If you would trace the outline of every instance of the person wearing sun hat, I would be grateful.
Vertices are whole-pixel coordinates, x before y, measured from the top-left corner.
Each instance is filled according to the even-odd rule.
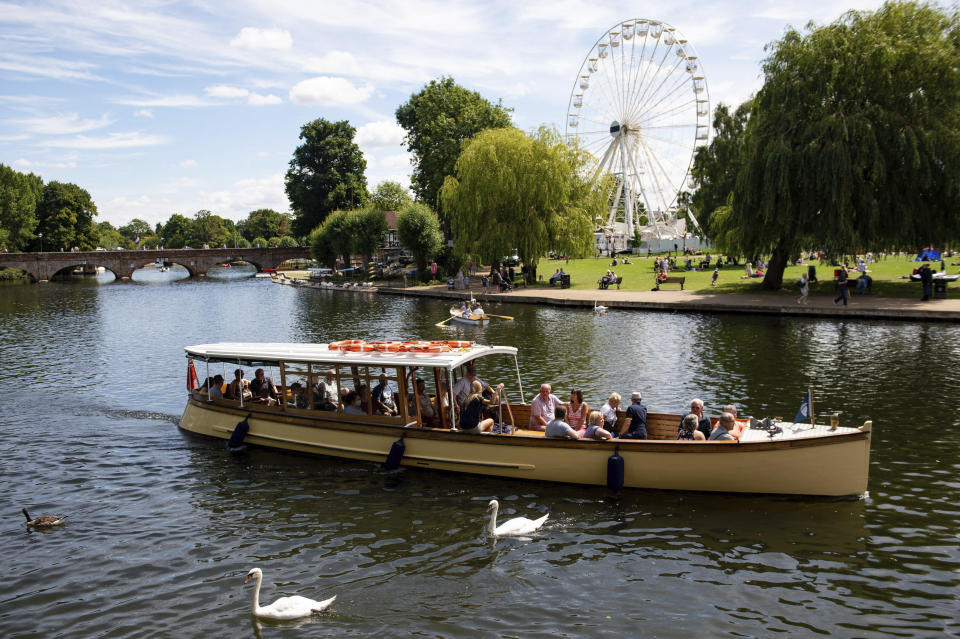
[[[647,439],[646,421],[647,411],[646,407],[642,405],[642,393],[639,391],[634,391],[631,395],[631,405],[627,408],[625,418],[619,432],[618,437],[622,439]]]

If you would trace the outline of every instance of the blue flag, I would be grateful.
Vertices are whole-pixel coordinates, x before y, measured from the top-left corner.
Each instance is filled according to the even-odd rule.
[[[794,420],[795,423],[801,423],[807,421],[810,416],[810,394],[809,390],[805,395],[800,408]]]

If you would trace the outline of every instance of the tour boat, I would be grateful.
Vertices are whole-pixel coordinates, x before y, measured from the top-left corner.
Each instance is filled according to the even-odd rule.
[[[489,323],[489,317],[484,314],[478,314],[472,313],[468,316],[464,316],[461,308],[455,306],[450,308],[450,314],[452,317],[452,321],[462,324],[474,326],[483,326]]]
[[[745,428],[738,441],[677,442],[676,437],[681,415],[649,412],[647,419],[648,440],[562,440],[545,438],[542,432],[529,429],[530,405],[506,401],[511,397],[524,397],[515,347],[481,345],[467,341],[380,341],[344,340],[325,344],[287,343],[219,343],[186,347],[188,400],[179,425],[185,431],[241,444],[382,463],[389,467],[403,466],[531,480],[620,488],[855,497],[867,492],[872,421],[857,428],[767,421]],[[496,421],[515,428],[496,428],[496,433],[468,434],[456,428],[456,412],[449,400],[468,363],[475,367],[482,379],[490,358],[506,358],[515,380],[485,379],[489,384],[505,383],[504,400],[495,408]],[[257,367],[267,369],[279,392],[278,406],[212,397],[198,386],[198,367],[207,380],[219,372],[229,382],[241,368],[251,380]],[[369,391],[385,374],[398,410],[397,416],[373,414]],[[326,382],[325,396],[342,399],[326,405],[311,391],[318,382]],[[423,413],[436,413],[433,420],[422,419],[416,407],[423,405]],[[361,405],[343,405],[357,394]],[[298,400],[292,393],[307,388]]]

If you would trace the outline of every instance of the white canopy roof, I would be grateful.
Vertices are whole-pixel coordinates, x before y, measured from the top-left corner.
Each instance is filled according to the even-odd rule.
[[[447,352],[433,353],[402,352],[398,353],[360,352],[330,350],[328,343],[216,343],[184,347],[187,355],[202,360],[233,361],[319,363],[332,366],[364,365],[369,366],[417,366],[453,369],[478,358],[499,354],[516,356],[516,347],[474,345],[467,348],[455,348]]]

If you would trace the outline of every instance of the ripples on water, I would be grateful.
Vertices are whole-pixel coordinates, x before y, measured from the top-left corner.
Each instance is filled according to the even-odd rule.
[[[489,311],[517,317],[482,329],[433,327],[447,316],[444,302],[295,290],[262,280],[182,282],[92,284],[88,281],[0,288],[0,354],[11,384],[0,401],[0,468],[6,489],[0,499],[7,579],[0,583],[0,631],[6,636],[91,637],[222,636],[300,637],[385,635],[466,636],[940,636],[956,634],[960,578],[957,415],[949,391],[957,385],[957,326],[621,312],[595,317],[588,311],[491,304]],[[535,484],[406,469],[389,474],[368,463],[309,458],[255,449],[231,455],[221,445],[184,435],[174,426],[183,407],[184,345],[217,341],[323,341],[352,337],[455,337],[518,345],[525,393],[550,380],[559,395],[580,386],[593,407],[611,391],[641,390],[652,408],[679,412],[693,395],[715,408],[732,401],[747,413],[791,417],[808,385],[815,388],[818,414],[841,411],[844,424],[875,420],[869,499],[853,502],[635,491],[614,497],[601,489]],[[263,601],[294,593],[317,599],[339,595],[330,613],[304,623],[262,623],[249,620],[250,588],[240,584],[253,564],[264,569]],[[483,532],[486,502],[500,498],[503,517],[551,513],[544,531],[531,539],[487,540]],[[69,514],[63,529],[27,532],[19,509],[24,505],[34,514]],[[512,363],[480,370],[489,379],[512,380]]]

